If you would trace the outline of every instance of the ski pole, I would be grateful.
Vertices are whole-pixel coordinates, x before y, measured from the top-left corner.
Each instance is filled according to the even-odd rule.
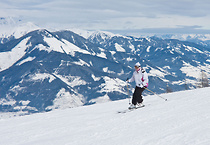
[[[129,106],[131,104],[130,99],[129,89],[128,82],[127,83],[127,89],[129,100]]]
[[[165,100],[166,101],[168,100],[164,98],[152,91],[145,87],[145,89],[151,92],[157,96]]]

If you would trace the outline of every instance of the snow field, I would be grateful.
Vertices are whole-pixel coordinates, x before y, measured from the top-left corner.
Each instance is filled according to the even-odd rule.
[[[6,52],[0,52],[0,71],[2,71],[8,69],[10,67],[21,58],[25,55],[26,52],[25,51],[29,45],[26,45],[28,41],[31,38],[29,37],[26,38],[22,41],[15,47],[10,51]]]
[[[35,114],[27,116],[18,117],[3,119],[5,118],[0,119],[0,144],[3,145],[59,145],[130,145],[128,144],[136,145],[210,145],[210,98],[209,96],[210,88],[204,88],[195,90],[185,91],[168,94],[163,94],[160,96],[167,98],[169,101],[165,101],[158,97],[153,95],[144,97],[144,103],[146,107],[122,114],[116,112],[125,110],[128,106],[128,99],[124,100],[98,104],[94,105],[62,110],[56,110],[51,112]]]

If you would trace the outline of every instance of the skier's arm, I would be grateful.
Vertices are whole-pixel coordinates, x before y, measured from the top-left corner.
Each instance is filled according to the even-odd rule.
[[[142,74],[143,76],[143,81],[144,79],[143,84],[144,87],[148,87],[148,82],[149,82],[148,78],[148,74],[146,72],[145,70]]]
[[[129,79],[128,78],[128,82],[133,82],[135,80],[134,75]]]

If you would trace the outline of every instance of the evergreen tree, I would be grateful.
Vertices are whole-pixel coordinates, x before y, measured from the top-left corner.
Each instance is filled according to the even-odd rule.
[[[197,86],[198,88],[209,87],[209,81],[207,76],[205,72],[202,70],[200,76],[200,78],[198,80],[198,85]]]
[[[188,87],[186,79],[185,80],[185,90],[188,90]]]
[[[167,82],[166,93],[171,93],[172,91],[172,90],[169,86]]]

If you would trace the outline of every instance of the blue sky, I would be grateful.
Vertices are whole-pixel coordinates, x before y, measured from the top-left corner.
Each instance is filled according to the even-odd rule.
[[[76,28],[88,30],[106,30],[123,34],[136,33],[210,33],[210,0],[178,0],[174,1],[170,0],[103,0],[14,0],[0,0],[0,17],[18,17],[26,21],[32,22],[42,27],[59,28],[59,29]]]

